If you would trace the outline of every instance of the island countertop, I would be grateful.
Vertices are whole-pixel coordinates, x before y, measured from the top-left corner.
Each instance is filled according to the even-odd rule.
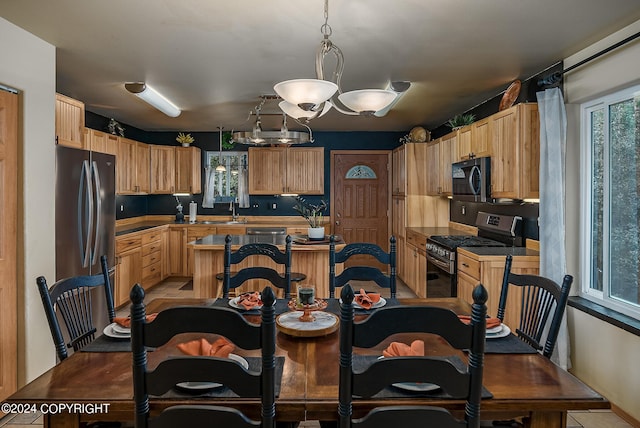
[[[286,235],[230,235],[232,249],[251,243],[267,243],[275,245],[284,250],[286,243]],[[225,242],[226,235],[209,235],[191,242],[187,245],[197,250],[224,250]],[[312,243],[302,244],[296,243],[296,239],[304,237],[301,235],[292,235],[292,251],[328,251],[329,247],[329,243],[325,241],[321,241],[317,243]],[[344,241],[340,240],[336,242],[336,247],[339,251],[344,245]]]

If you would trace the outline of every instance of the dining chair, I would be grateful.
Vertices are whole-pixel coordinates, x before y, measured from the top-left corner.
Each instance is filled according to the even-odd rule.
[[[550,358],[555,347],[563,316],[566,307],[573,278],[571,275],[565,275],[561,285],[550,279],[541,276],[526,274],[516,274],[511,272],[512,262],[512,256],[507,254],[497,316],[503,322],[508,300],[509,290],[518,286],[522,293],[520,300],[521,312],[519,324],[515,331],[517,336],[537,350],[542,352],[545,357]],[[550,323],[544,346],[541,342],[551,315]]]
[[[169,308],[159,312],[153,322],[147,322],[143,288],[137,283],[131,291],[131,333],[135,414],[134,427],[139,428],[172,428],[178,426],[258,427],[271,428],[275,427],[275,356],[276,338],[275,315],[275,296],[271,287],[265,287],[262,294],[261,324],[250,323],[238,312],[229,308],[185,306]],[[147,347],[157,348],[163,346],[177,334],[188,333],[218,334],[244,350],[261,349],[261,368],[259,372],[246,369],[233,359],[207,356],[169,356],[158,363],[154,370],[147,370]],[[225,401],[205,400],[199,405],[176,405],[168,407],[158,414],[152,415],[153,397],[164,394],[182,382],[210,382],[221,383],[242,398],[260,398],[260,404],[255,414],[261,414],[261,421],[251,420],[240,410],[222,405]]]
[[[254,279],[263,279],[267,280],[274,286],[283,290],[285,299],[291,298],[291,261],[292,257],[291,252],[292,238],[288,234],[285,240],[285,251],[283,252],[275,245],[267,243],[251,243],[243,245],[235,251],[232,251],[231,244],[232,239],[231,235],[227,235],[225,239],[224,262],[223,293],[223,298],[228,298],[230,290],[237,288],[249,280]],[[284,275],[272,268],[263,266],[254,266],[241,269],[236,272],[231,271],[232,265],[236,265],[240,263],[250,256],[267,256],[277,264],[283,265],[284,271]]]
[[[353,289],[347,284],[341,289],[340,322],[340,338],[338,427],[343,428],[355,427],[370,428],[406,427],[415,426],[418,420],[420,426],[436,426],[442,428],[476,428],[480,426],[480,415],[486,323],[486,303],[488,296],[486,289],[480,284],[474,289],[470,323],[466,324],[450,309],[430,306],[395,306],[378,309],[363,321],[354,322]],[[390,336],[398,333],[428,333],[438,335],[454,348],[468,351],[468,365],[451,357],[410,356],[375,359],[368,367],[358,367],[354,371],[353,360],[353,347],[372,348]],[[466,400],[464,421],[458,420],[443,407],[416,405],[394,405],[376,407],[359,419],[352,419],[352,408],[357,406],[358,399],[367,400],[395,383],[414,382],[435,384],[451,398]]]
[[[376,244],[370,243],[351,243],[346,245],[341,251],[336,252],[336,239],[335,235],[330,235],[329,263],[330,267],[329,278],[329,298],[335,298],[335,288],[343,286],[352,280],[375,281],[375,283],[381,287],[390,289],[390,298],[396,298],[396,240],[395,236],[390,236],[390,250],[388,253]],[[346,268],[338,275],[336,275],[336,264],[345,262],[351,257],[356,255],[369,255],[375,258],[379,262],[388,266],[389,271],[388,275],[376,267],[368,266],[351,266]]]
[[[112,290],[110,282],[107,258],[104,254],[100,259],[102,272],[98,274],[72,277],[57,281],[49,289],[45,276],[40,276],[36,280],[58,358],[61,362],[68,357],[68,348],[72,348],[76,352],[94,340],[97,329],[94,325],[94,307],[99,308],[103,305],[94,300],[98,298],[96,290],[102,288],[104,296],[109,324],[113,321],[115,314]],[[63,320],[68,340],[67,344],[60,326],[59,317]]]

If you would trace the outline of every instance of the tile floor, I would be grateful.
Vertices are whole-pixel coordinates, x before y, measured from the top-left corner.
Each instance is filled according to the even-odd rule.
[[[634,426],[628,423],[611,411],[607,410],[595,410],[591,411],[581,411],[569,412],[567,423],[567,428],[632,428]],[[166,280],[148,292],[147,298],[166,297],[192,297],[193,294],[188,285],[188,278],[180,278],[174,277]],[[0,428],[38,428],[43,426],[43,419],[42,415],[36,414],[26,414],[22,415],[8,415],[0,420]],[[397,287],[397,296],[401,298],[404,297],[415,297],[412,291],[404,284],[400,281]],[[320,428],[320,424],[316,421],[305,421],[300,424],[299,428]],[[118,311],[118,315],[124,315],[128,314],[128,307],[125,307]]]

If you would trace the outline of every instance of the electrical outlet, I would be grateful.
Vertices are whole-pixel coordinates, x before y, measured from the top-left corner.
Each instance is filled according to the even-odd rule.
[[[123,212],[124,210],[124,205],[120,205],[120,212]]]
[[[278,209],[277,208],[277,204],[276,203],[272,203],[271,205],[271,209],[274,210]]]
[[[253,208],[259,208],[259,204],[255,203],[257,204],[253,204],[252,207]]]
[[[462,205],[461,208],[461,213],[462,215],[466,215],[466,206]]]

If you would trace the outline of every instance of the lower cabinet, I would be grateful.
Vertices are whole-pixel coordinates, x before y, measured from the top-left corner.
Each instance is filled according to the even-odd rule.
[[[142,283],[142,272],[141,268],[142,262],[142,250],[140,246],[139,237],[134,239],[128,238],[127,242],[116,242],[116,247],[129,247],[116,252],[116,269],[114,289],[114,303],[116,307],[123,306],[129,302],[129,294],[132,287],[137,283]],[[130,244],[136,240],[137,243]]]
[[[170,227],[168,233],[168,251],[169,255],[168,260],[168,275],[182,276],[186,276],[186,258],[187,228],[178,226],[176,227]]]
[[[187,235],[186,242],[188,243],[197,239],[210,235],[218,233],[216,226],[196,226],[192,227],[187,227]],[[187,246],[186,251],[187,270],[186,273],[187,276],[193,276],[194,272],[194,252],[193,248],[188,248]],[[222,231],[218,234],[223,234],[229,231]]]

